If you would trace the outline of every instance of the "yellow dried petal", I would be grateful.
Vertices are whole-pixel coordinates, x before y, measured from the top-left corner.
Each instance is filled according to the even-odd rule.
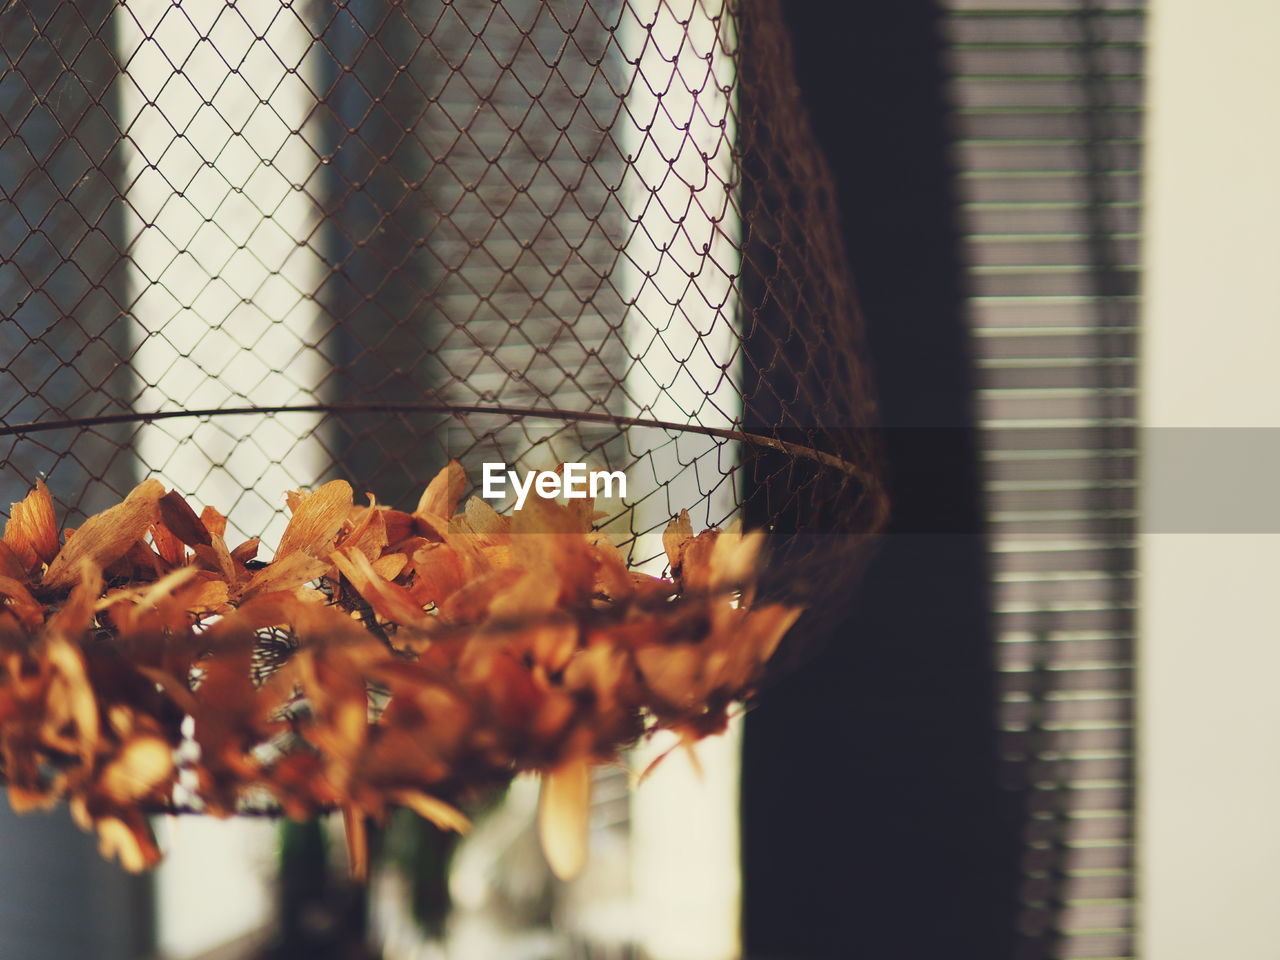
[[[170,777],[174,768],[172,750],[166,742],[158,736],[143,734],[131,738],[124,746],[116,759],[102,773],[101,786],[116,802],[128,802],[144,796]]]
[[[471,822],[463,813],[444,801],[417,790],[392,791],[390,798],[393,802],[412,810],[425,819],[443,829],[465,834],[471,829]]]
[[[588,817],[591,791],[590,764],[588,757],[576,757],[543,774],[539,810],[539,833],[544,854],[554,874],[563,881],[572,880],[586,864],[588,833]]]
[[[140,822],[132,825],[117,817],[104,817],[96,821],[95,825],[98,831],[100,852],[107,859],[118,858],[122,866],[129,872],[138,873],[157,863],[160,856],[145,821],[139,817]]]
[[[408,562],[408,557],[402,553],[385,554],[372,561],[372,569],[380,576],[389,581],[394,580],[401,574]]]

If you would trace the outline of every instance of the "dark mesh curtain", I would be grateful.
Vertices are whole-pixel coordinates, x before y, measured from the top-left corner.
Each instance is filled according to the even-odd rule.
[[[1011,10],[978,1],[949,3],[945,22],[969,296],[966,312],[977,366],[979,422],[992,552],[1003,782],[1019,805],[1023,841],[1018,922],[1020,958],[1130,956],[1134,949],[1133,676],[1137,309],[1145,4],[1138,2],[1040,1]]]
[[[849,644],[798,674],[748,719],[746,750],[747,936],[752,957],[1124,957],[1133,955],[1133,693],[1134,379],[1144,4],[1136,2],[950,0],[839,10],[790,7],[802,91],[836,174],[837,194],[878,381],[894,518],[869,570],[857,613],[836,630]]]

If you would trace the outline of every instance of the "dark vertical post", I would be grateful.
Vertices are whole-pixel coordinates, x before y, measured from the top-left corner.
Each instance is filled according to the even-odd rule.
[[[122,150],[111,15],[115,5],[105,0],[84,2],[0,4],[0,53],[6,66],[0,77],[0,420],[11,423],[128,412],[136,386],[129,369],[131,346],[122,173]],[[26,494],[38,475],[45,475],[56,500],[72,509],[66,520],[68,526],[122,499],[136,480],[129,425],[110,425],[91,430],[61,431],[36,438],[11,437],[0,441],[0,507]]]
[[[799,85],[834,173],[847,248],[866,324],[867,346],[878,385],[893,521],[860,586],[858,608],[835,629],[821,655],[774,686],[747,719],[744,762],[744,920],[749,958],[999,959],[1012,956],[1016,871],[1015,828],[997,784],[996,712],[987,571],[973,421],[973,384],[962,316],[962,295],[937,10],[928,0],[902,0],[887,4],[782,4],[792,32]]]
[[[0,421],[14,423],[128,412],[133,398],[127,292],[117,73],[111,17],[116,5],[110,0],[50,3],[16,1],[0,4],[0,273]],[[131,876],[98,854],[96,838],[74,826],[65,808],[18,817],[0,798],[0,954],[40,960],[79,956],[116,960],[149,955],[154,947],[150,877]],[[58,517],[69,526],[119,500],[137,479],[129,425],[6,438],[0,442],[0,510],[29,491],[37,476],[46,475],[55,499],[71,511]]]
[[[445,82],[438,54],[422,35],[439,15],[439,0],[354,0],[348,3],[316,4],[324,14],[318,26],[323,94],[316,116],[327,131],[327,245],[330,273],[319,294],[331,326],[324,344],[335,368],[321,390],[328,401],[430,401],[443,376],[432,350],[440,336],[432,294],[436,270],[426,244],[434,212],[424,184],[433,165],[418,128],[428,107],[428,96]],[[428,425],[383,413],[345,414],[335,418],[336,435],[331,439],[335,474],[399,507],[413,506],[424,482],[441,466],[436,445],[422,442]]]

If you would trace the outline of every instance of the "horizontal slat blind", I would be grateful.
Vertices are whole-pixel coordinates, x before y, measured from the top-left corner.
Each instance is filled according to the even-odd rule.
[[[969,284],[968,314],[977,369],[978,405],[992,546],[1005,775],[1022,801],[1024,843],[1020,958],[1123,958],[1133,954],[1133,683],[1136,291],[1139,237],[1144,11],[1140,0],[947,0],[947,32],[955,147]]]

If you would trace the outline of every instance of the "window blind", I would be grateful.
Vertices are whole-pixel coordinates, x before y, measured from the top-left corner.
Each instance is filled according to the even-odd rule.
[[[978,380],[978,411],[993,567],[1004,777],[1024,817],[1019,958],[1120,958],[1133,956],[1133,690],[1136,286],[1139,248],[1144,4],[1137,0],[947,0],[944,22],[950,67],[954,141],[969,289],[967,313]]]

